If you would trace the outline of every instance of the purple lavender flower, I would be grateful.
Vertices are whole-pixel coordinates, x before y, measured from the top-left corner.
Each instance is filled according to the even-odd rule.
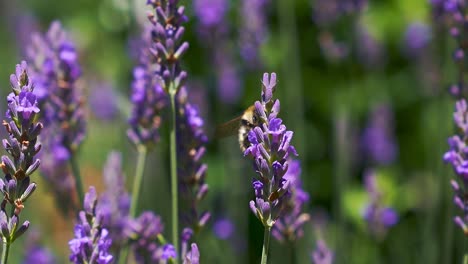
[[[32,43],[27,50],[28,57],[34,66],[31,79],[35,82],[36,88],[34,92],[42,109],[41,118],[46,127],[41,139],[47,148],[40,156],[44,161],[41,171],[56,199],[58,206],[66,213],[76,207],[79,201],[73,198],[75,186],[73,176],[70,172],[67,164],[80,146],[85,136],[85,123],[82,94],[77,85],[81,72],[74,44],[70,40],[58,21],[54,21],[45,35],[35,33],[32,37]]]
[[[362,137],[362,146],[366,159],[371,162],[378,165],[382,164],[387,165],[391,163],[396,159],[398,152],[398,147],[395,141],[394,135],[393,114],[389,105],[382,104],[374,107],[371,114],[367,127],[364,131]]]
[[[122,170],[122,158],[120,153],[116,152],[111,152],[108,156],[108,158],[103,170],[103,176],[106,189],[99,199],[97,209],[100,213],[101,225],[109,231],[109,235],[113,242],[113,252],[119,252],[120,248],[125,244],[128,236],[129,215],[130,203],[130,197],[125,188],[124,177]]]
[[[313,14],[312,16],[314,21],[318,26],[323,27],[328,27],[345,15],[349,15],[361,12],[367,7],[368,1],[366,0],[315,0],[313,6]]]
[[[338,41],[335,38],[330,32],[324,31],[319,34],[319,43],[321,51],[326,60],[335,63],[340,61],[344,59],[349,56],[350,52],[350,48],[346,43]]]
[[[193,5],[194,11],[198,19],[203,26],[204,27],[215,27],[222,23],[223,23],[224,19],[229,7],[229,2],[226,0],[196,0]]]
[[[358,25],[356,31],[356,35],[357,40],[356,47],[357,56],[359,60],[363,65],[369,69],[374,69],[379,67],[385,64],[385,51],[383,45],[370,33],[366,27],[362,25]]]
[[[79,212],[79,222],[75,226],[74,233],[75,237],[69,241],[69,245],[71,252],[69,259],[73,263],[98,263],[103,264],[112,263],[113,257],[109,252],[112,242],[108,229],[102,227],[102,213],[98,205],[97,194],[95,188],[91,186],[85,196],[83,206],[84,210]]]
[[[367,222],[369,231],[378,238],[383,238],[389,228],[393,226],[398,223],[399,218],[397,213],[393,208],[387,207],[382,204],[382,195],[377,185],[375,177],[375,173],[372,171],[367,171],[364,177],[365,186],[367,191],[370,198],[370,201],[366,208],[365,207],[363,218]]]
[[[89,105],[94,116],[98,119],[104,121],[111,121],[115,119],[119,114],[117,93],[116,93],[110,84],[102,83],[95,86],[91,92],[89,101]]]
[[[10,245],[29,228],[29,221],[25,221],[21,226],[18,222],[20,214],[24,208],[27,200],[36,189],[36,183],[30,181],[30,177],[39,166],[41,161],[36,157],[41,148],[41,144],[38,141],[38,137],[41,132],[43,127],[42,123],[37,122],[37,115],[40,111],[35,93],[33,93],[34,85],[28,74],[28,70],[27,63],[22,60],[21,64],[16,65],[16,73],[10,76],[12,91],[7,97],[8,109],[6,113],[7,122],[4,119],[3,123],[9,135],[9,139],[2,139],[4,149],[10,156],[2,155],[0,166],[4,174],[4,179],[0,179],[0,191],[3,195],[0,214],[0,228],[4,243]],[[7,210],[7,205],[10,205],[11,209]],[[11,216],[6,213],[11,211]]]
[[[235,227],[233,223],[230,219],[226,218],[221,218],[216,220],[213,226],[213,230],[215,234],[219,239],[224,240],[229,239],[233,234],[235,230]]]
[[[182,200],[180,204],[183,206],[181,214],[183,220],[185,220],[185,224],[192,227],[195,231],[204,226],[210,217],[209,212],[200,212],[199,206],[202,199],[205,197],[208,190],[208,186],[205,182],[207,167],[201,160],[206,150],[204,146],[207,142],[207,137],[204,133],[203,128],[204,121],[199,115],[197,108],[188,102],[188,97],[184,86],[179,91],[176,99],[177,109],[177,151],[179,159],[178,173],[179,179],[179,187]]]
[[[231,104],[237,103],[242,94],[242,88],[238,71],[234,58],[233,49],[229,47],[230,35],[231,28],[229,23],[226,19],[226,14],[230,4],[225,0],[197,0],[194,4],[196,14],[200,22],[197,29],[199,39],[210,53],[217,81],[218,96],[221,102]]]
[[[262,65],[259,56],[259,51],[260,47],[265,41],[267,37],[266,11],[270,0],[242,0],[241,7],[241,14],[243,14],[243,19],[242,19],[239,31],[240,37],[240,53],[249,68],[256,68]]]
[[[136,263],[156,263],[164,257],[168,257],[169,255],[167,251],[168,249],[160,245],[158,236],[162,235],[163,229],[163,224],[160,217],[151,212],[147,211],[142,213],[139,217],[130,223],[131,234],[130,237],[130,245],[135,257]]]
[[[297,155],[295,148],[290,144],[293,136],[293,132],[287,130],[281,119],[277,117],[280,110],[280,100],[273,100],[273,94],[276,84],[276,73],[270,75],[266,72],[263,76],[261,101],[255,101],[255,113],[258,118],[258,124],[251,129],[248,134],[248,139],[251,145],[245,150],[244,155],[253,158],[254,162],[254,166],[257,176],[253,182],[253,186],[256,196],[255,201],[250,201],[250,207],[253,212],[266,228],[272,227],[281,215],[289,196],[289,187],[290,183],[284,176],[288,169],[289,164],[288,159],[290,155]]]
[[[431,30],[429,26],[423,23],[416,22],[409,25],[406,30],[404,37],[404,52],[408,57],[412,58],[416,57],[417,58],[425,54],[425,49],[427,49],[431,39]]]
[[[188,247],[190,239],[192,238],[193,232],[190,228],[186,228],[182,231],[181,242],[181,257],[183,260],[183,264],[199,264],[200,253],[197,244],[193,243],[190,246],[190,250]]]
[[[306,213],[302,213],[303,205],[309,201],[309,194],[302,189],[302,183],[300,178],[301,170],[299,161],[295,160],[291,160],[287,172],[282,178],[289,182],[289,190],[291,194],[290,198],[287,201],[282,216],[278,219],[273,227],[272,234],[279,242],[289,242],[291,243],[296,241],[303,236],[303,225],[310,220],[310,215]]]
[[[130,128],[127,132],[129,139],[136,145],[143,145],[151,147],[159,140],[159,128],[161,124],[161,112],[168,106],[169,102],[168,95],[159,82],[159,77],[156,71],[160,68],[157,55],[151,48],[151,28],[147,27],[143,32],[140,45],[139,65],[134,68],[133,73],[132,92],[131,99],[133,107],[131,116],[129,120]]]
[[[458,178],[459,179],[450,181],[455,193],[454,200],[455,205],[461,209],[464,215],[455,217],[455,222],[463,231],[465,235],[468,235],[468,228],[467,224],[468,220],[467,208],[465,204],[464,200],[468,191],[468,162],[466,158],[467,148],[466,144],[468,132],[468,112],[467,114],[468,107],[465,99],[461,99],[456,102],[455,111],[453,116],[455,124],[459,130],[459,133],[449,138],[448,141],[450,148],[443,156],[444,161],[451,164],[454,171]]]
[[[324,240],[320,239],[319,238],[316,242],[316,247],[311,256],[314,264],[332,264],[334,259],[333,252],[329,249]]]
[[[49,146],[59,145],[66,149],[71,157],[77,150],[85,137],[85,125],[83,103],[83,99],[77,86],[77,81],[81,75],[81,68],[78,62],[78,57],[75,46],[69,39],[66,32],[62,28],[60,22],[56,21],[51,24],[47,33],[43,36],[38,33],[33,34],[32,44],[27,51],[28,55],[34,66],[34,70],[32,74],[32,78],[36,85],[35,93],[37,96],[40,104],[44,106],[44,112],[42,118],[47,128],[44,136]]]
[[[39,233],[33,229],[32,232],[29,232],[24,252],[26,253],[22,262],[24,264],[34,263],[41,264],[53,264],[57,263],[56,259],[50,250],[40,245],[39,238]]]

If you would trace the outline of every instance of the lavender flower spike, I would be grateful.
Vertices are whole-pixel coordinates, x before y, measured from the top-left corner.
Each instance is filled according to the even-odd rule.
[[[36,188],[36,183],[30,181],[30,176],[39,166],[41,161],[35,157],[41,149],[41,145],[38,141],[38,137],[41,132],[43,127],[42,123],[37,122],[37,115],[40,111],[35,93],[33,93],[34,85],[28,74],[28,70],[27,63],[23,61],[20,65],[16,65],[16,73],[11,75],[10,79],[11,85],[13,91],[7,97],[8,109],[6,113],[7,122],[4,119],[3,123],[10,138],[2,140],[3,146],[8,155],[2,155],[0,166],[4,174],[4,179],[0,179],[0,191],[3,195],[0,214],[0,226],[3,243],[4,257],[1,262],[6,264],[8,256],[8,251],[11,244],[29,228],[29,221],[25,221],[22,225],[19,225],[19,218],[20,214],[25,207],[25,203],[32,194]],[[7,210],[8,204],[11,209]],[[9,216],[7,212],[11,212]]]
[[[75,225],[74,233],[75,237],[69,241],[69,245],[71,252],[69,259],[73,263],[94,263],[105,264],[112,263],[113,257],[109,252],[109,250],[112,245],[112,241],[108,230],[102,227],[102,217],[100,208],[98,206],[97,194],[94,187],[90,187],[88,192],[85,196],[83,206],[84,210],[79,212],[79,223]]]
[[[289,182],[284,178],[289,166],[288,158],[292,155],[297,156],[295,148],[290,144],[293,136],[293,132],[287,130],[281,119],[277,117],[280,111],[280,103],[279,99],[273,100],[273,94],[276,84],[276,73],[271,74],[265,73],[263,77],[261,99],[261,101],[255,101],[255,113],[258,117],[258,124],[249,131],[248,138],[250,145],[245,151],[243,155],[251,157],[254,161],[254,166],[257,176],[253,182],[253,186],[256,196],[255,201],[250,202],[251,209],[266,228],[270,228],[274,225],[276,220],[281,216],[289,195]]]
[[[365,186],[370,198],[370,201],[366,208],[365,208],[363,216],[365,221],[367,222],[369,231],[375,236],[379,239],[383,238],[386,233],[390,227],[394,226],[398,222],[399,218],[397,212],[392,208],[386,206],[382,204],[382,194],[379,189],[375,178],[376,176],[373,171],[367,171],[364,178]]]
[[[468,109],[467,102],[463,99],[456,102],[455,111],[453,117],[455,123],[459,130],[459,134],[453,136],[448,139],[450,149],[445,153],[443,158],[446,163],[450,163],[458,179],[450,181],[455,193],[454,198],[454,203],[463,213],[463,215],[454,217],[455,223],[462,229],[465,235],[468,235],[468,209],[464,199],[468,193],[468,170],[467,147],[466,143],[468,139]]]
[[[291,243],[303,236],[303,225],[310,220],[310,215],[302,212],[303,205],[309,201],[309,194],[302,189],[302,183],[300,178],[301,170],[299,161],[295,160],[291,160],[288,170],[283,178],[289,182],[290,190],[291,195],[285,204],[285,208],[282,216],[278,219],[273,227],[272,234],[278,241]]]
[[[314,264],[332,264],[334,256],[333,257],[333,252],[329,249],[324,240],[320,239],[319,238],[316,242],[316,247],[314,251],[312,252],[311,256]]]
[[[39,104],[43,110],[41,114],[41,119],[44,123],[46,128],[41,138],[47,151],[43,153],[44,165],[41,171],[55,196],[58,204],[66,212],[70,207],[74,207],[82,201],[84,192],[79,174],[78,167],[75,162],[75,154],[84,139],[86,127],[82,93],[78,86],[78,82],[81,75],[81,68],[78,61],[78,56],[75,45],[69,38],[59,21],[53,21],[45,34],[35,33],[32,37],[32,43],[27,50],[27,55],[34,66],[31,76],[37,87],[34,92],[38,98]],[[74,200],[72,196],[76,187],[79,199]],[[72,165],[73,174],[68,167],[68,162]]]
[[[199,207],[201,202],[208,192],[208,185],[205,181],[207,166],[201,160],[206,150],[204,146],[207,142],[207,137],[203,130],[203,120],[200,116],[197,108],[188,102],[188,97],[185,87],[182,87],[178,94],[176,99],[177,107],[177,151],[179,159],[178,173],[180,194],[182,198],[181,206],[182,206],[181,212],[182,220],[197,232],[202,227],[206,224],[210,217],[210,213],[206,212],[201,212]]]

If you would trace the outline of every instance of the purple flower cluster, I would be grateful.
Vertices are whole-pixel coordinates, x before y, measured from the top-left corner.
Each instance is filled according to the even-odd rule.
[[[389,105],[385,104],[380,104],[373,108],[368,124],[363,133],[362,138],[362,149],[365,155],[367,161],[376,165],[387,165],[393,162],[397,158],[398,150],[398,146],[394,137],[394,125],[393,114]]]
[[[160,217],[149,211],[145,211],[138,218],[130,222],[130,245],[135,257],[136,263],[165,263],[171,259],[175,259],[178,258],[178,254],[172,244],[166,243],[162,235],[163,229],[163,224]],[[183,263],[190,264],[198,264],[200,255],[196,244],[192,243],[190,249],[188,248],[188,244],[193,235],[193,231],[187,227],[182,233],[182,246],[180,254]]]
[[[399,218],[397,212],[393,209],[382,204],[382,195],[377,185],[375,173],[372,171],[367,171],[364,177],[364,183],[370,199],[370,201],[364,210],[363,218],[367,222],[369,231],[378,238],[382,238],[390,227],[394,226],[398,222]]]
[[[289,182],[289,190],[291,194],[290,198],[286,201],[283,214],[276,222],[272,230],[272,234],[279,242],[294,242],[303,236],[303,225],[310,220],[310,215],[302,212],[304,204],[309,201],[309,194],[302,189],[302,183],[300,178],[301,170],[300,162],[296,160],[291,160],[289,163],[289,168],[283,178]]]
[[[334,257],[333,252],[329,249],[324,240],[320,239],[318,239],[316,243],[316,247],[311,256],[314,264],[332,264],[333,262]]]
[[[187,18],[184,13],[184,6],[178,6],[178,0],[149,0],[146,2],[156,10],[147,16],[152,25],[146,29],[143,34],[143,41],[142,50],[140,56],[140,65],[134,69],[134,80],[132,86],[132,98],[133,108],[132,115],[129,121],[131,127],[128,131],[128,136],[134,144],[139,145],[151,146],[158,141],[159,137],[158,131],[161,123],[161,112],[169,103],[168,94],[176,94],[179,89],[183,87],[187,76],[186,72],[181,70],[180,63],[180,57],[188,50],[189,43],[181,41],[185,30],[182,24],[186,22]]]
[[[27,50],[28,57],[34,66],[31,76],[36,85],[35,93],[42,109],[41,117],[46,127],[41,139],[46,147],[41,156],[43,163],[41,171],[56,199],[57,204],[63,213],[67,213],[77,208],[80,201],[74,200],[75,183],[67,163],[83,141],[85,134],[85,124],[82,94],[77,86],[77,82],[82,73],[78,60],[75,46],[69,39],[59,22],[55,21],[51,25],[48,31],[43,35],[35,32],[32,37],[32,43]]]
[[[468,46],[465,44],[467,36],[466,24],[468,20],[466,16],[468,6],[466,1],[447,0],[443,1],[433,1],[433,6],[443,6],[443,14],[448,22],[450,35],[457,41],[457,47],[453,53],[453,58],[458,68],[459,73],[457,82],[451,86],[449,92],[454,96],[458,98],[467,95],[465,80],[464,75],[464,70],[467,66],[465,53],[468,53]]]
[[[36,85],[35,93],[38,98],[39,102],[44,108],[42,119],[47,128],[44,133],[45,142],[57,161],[68,161],[71,155],[75,153],[85,137],[85,124],[83,104],[83,99],[77,86],[77,82],[81,74],[81,68],[78,62],[78,57],[75,46],[69,39],[66,33],[59,22],[54,21],[44,36],[38,33],[33,34],[32,40],[32,44],[27,51],[28,56],[34,67],[32,78]]]
[[[455,111],[453,116],[455,124],[459,130],[459,134],[454,135],[448,139],[450,149],[445,153],[443,158],[446,163],[450,163],[455,173],[458,177],[458,180],[452,180],[451,184],[455,192],[454,204],[461,209],[464,215],[455,217],[455,222],[463,231],[468,236],[468,227],[467,225],[468,221],[467,206],[464,201],[468,191],[468,162],[466,154],[467,152],[468,118],[468,107],[464,98],[456,102]]]
[[[108,229],[102,227],[102,216],[100,207],[98,205],[97,193],[94,187],[90,187],[84,198],[83,210],[79,212],[79,223],[75,225],[74,232],[75,237],[69,241],[69,245],[71,252],[69,259],[73,263],[96,263],[103,264],[112,263],[113,257],[109,252],[112,242]]]
[[[166,248],[158,243],[159,237],[162,233],[164,228],[160,217],[149,211],[142,213],[139,217],[130,223],[130,244],[137,263],[156,263],[160,260],[165,259],[174,258],[176,254],[171,252],[169,244]]]
[[[273,100],[273,94],[276,84],[276,73],[270,75],[266,72],[263,76],[262,86],[261,101],[255,101],[255,113],[258,123],[248,132],[248,139],[251,145],[245,150],[244,155],[251,157],[254,161],[254,166],[257,176],[253,182],[253,188],[255,192],[255,201],[250,201],[250,207],[253,212],[265,227],[271,228],[280,216],[288,200],[289,188],[290,182],[284,176],[288,170],[289,165],[288,158],[292,155],[298,156],[295,148],[290,144],[293,136],[293,132],[287,130],[281,119],[277,117],[280,111],[280,103],[279,99]]]
[[[124,176],[122,170],[122,158],[120,153],[116,152],[111,152],[108,156],[106,163],[103,170],[103,176],[106,189],[104,193],[100,196],[97,209],[100,213],[101,226],[105,228],[109,231],[109,235],[113,242],[112,247],[112,252],[119,252],[123,245],[125,245],[128,237],[129,211],[130,207],[130,197],[125,188]]]
[[[315,0],[313,6],[313,14],[312,16],[315,23],[321,27],[327,27],[334,23],[343,16],[361,12],[366,8],[368,4],[368,0]]]
[[[40,241],[39,240],[40,236],[39,232],[33,229],[28,235],[26,244],[25,249],[25,254],[24,258],[22,262],[24,264],[34,263],[41,264],[54,264],[58,262],[50,250],[40,245]]]
[[[208,186],[205,182],[207,167],[201,160],[206,151],[204,146],[207,142],[207,138],[203,130],[203,120],[200,116],[197,108],[188,102],[188,96],[184,86],[177,95],[177,114],[176,118],[177,128],[177,151],[179,160],[178,171],[180,196],[182,197],[181,206],[186,207],[181,213],[182,219],[185,220],[185,224],[191,227],[196,231],[200,228],[204,226],[211,216],[208,212],[200,212],[199,205],[208,192]]]
[[[21,64],[16,65],[16,73],[10,76],[12,91],[7,97],[8,109],[6,113],[7,121],[2,121],[10,138],[2,140],[3,147],[9,155],[2,155],[0,166],[4,174],[4,179],[0,179],[0,191],[3,195],[0,214],[0,230],[4,243],[10,244],[25,232],[29,226],[29,221],[25,221],[22,225],[19,226],[19,218],[20,214],[24,208],[27,200],[36,189],[36,183],[30,181],[30,177],[39,166],[41,161],[36,157],[41,148],[41,144],[38,141],[38,137],[41,132],[43,127],[42,123],[38,122],[36,117],[40,111],[36,96],[33,92],[34,88],[34,84],[28,74],[27,63],[23,61]],[[7,205],[11,205],[11,210],[7,210]],[[6,213],[11,211],[11,216]]]
[[[409,25],[406,30],[404,37],[404,53],[410,58],[418,58],[424,55],[426,50],[428,47],[432,36],[431,32],[431,28],[426,24],[418,22],[414,22]]]
[[[158,73],[160,67],[157,53],[151,48],[151,28],[147,27],[143,32],[140,47],[140,53],[138,57],[139,65],[134,68],[133,73],[131,100],[133,107],[131,116],[129,120],[130,127],[127,133],[130,140],[136,145],[143,145],[151,147],[159,140],[159,130],[161,123],[161,116],[162,112],[169,104],[169,99],[167,93],[160,84]]]
[[[214,66],[214,70],[216,74],[218,94],[219,99],[224,103],[232,104],[238,102],[242,94],[242,87],[239,78],[240,78],[236,64],[232,48],[230,48],[229,38],[231,31],[230,25],[226,19],[226,15],[229,9],[229,4],[227,0],[198,0],[194,2],[195,12],[200,22],[198,25],[198,36],[200,40],[210,53]]]
[[[241,12],[243,16],[239,31],[240,37],[240,50],[241,56],[245,61],[247,66],[253,68],[259,67],[261,63],[259,56],[259,51],[260,47],[265,41],[267,37],[266,12],[269,0],[242,0],[241,7]]]

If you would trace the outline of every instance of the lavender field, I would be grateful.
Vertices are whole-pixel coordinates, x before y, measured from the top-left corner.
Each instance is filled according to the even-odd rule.
[[[0,217],[1,263],[49,264],[60,263],[106,264],[149,263],[202,264],[206,263],[315,264],[468,263],[468,87],[464,78],[468,70],[468,0],[136,0],[16,1],[0,0],[0,94],[1,130]]]

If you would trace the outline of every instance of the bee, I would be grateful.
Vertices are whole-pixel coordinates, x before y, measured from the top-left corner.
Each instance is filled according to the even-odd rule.
[[[248,134],[251,129],[259,125],[259,121],[260,119],[258,115],[255,110],[255,106],[253,105],[245,110],[242,115],[227,122],[218,126],[217,127],[215,133],[215,138],[221,138],[235,135],[237,132],[240,148],[243,152],[250,146],[250,142],[248,138]]]

